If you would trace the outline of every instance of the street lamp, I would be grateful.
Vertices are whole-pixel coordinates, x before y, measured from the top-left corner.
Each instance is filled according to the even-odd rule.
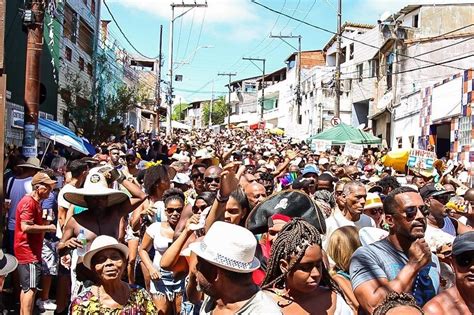
[[[197,47],[189,56],[189,57],[181,61],[175,62],[175,66],[176,64],[175,70],[179,68],[179,66],[187,64],[190,64],[193,60],[196,54],[200,49],[207,48],[214,48],[214,46],[212,45],[204,45]]]

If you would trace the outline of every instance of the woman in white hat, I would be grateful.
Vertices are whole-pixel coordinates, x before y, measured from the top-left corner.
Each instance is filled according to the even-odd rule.
[[[96,274],[99,282],[87,289],[72,301],[70,311],[71,314],[159,314],[150,296],[146,290],[122,281],[121,279],[127,265],[128,250],[127,246],[119,243],[115,238],[104,235],[100,235],[93,241],[89,250],[84,257],[84,266]]]
[[[368,194],[367,192],[366,202],[364,208],[364,213],[373,219],[375,223],[377,228],[382,228],[383,230],[384,220],[383,204],[379,195],[378,194],[369,192]]]

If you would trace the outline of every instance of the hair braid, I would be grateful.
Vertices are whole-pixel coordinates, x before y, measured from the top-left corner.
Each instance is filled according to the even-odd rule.
[[[321,246],[321,237],[316,228],[301,218],[293,218],[291,221],[284,225],[282,229],[278,234],[272,245],[271,252],[268,264],[266,276],[262,284],[263,288],[273,287],[271,286],[283,287],[284,283],[283,279],[292,271],[295,266],[302,258],[307,248],[311,245],[316,245]],[[289,261],[292,256],[296,256],[294,261],[289,265],[286,272],[282,272],[279,265],[281,259]]]

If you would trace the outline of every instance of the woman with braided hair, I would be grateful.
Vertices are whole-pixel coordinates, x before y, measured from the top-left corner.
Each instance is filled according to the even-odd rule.
[[[316,228],[301,218],[294,218],[284,226],[273,243],[268,263],[266,276],[261,287],[271,292],[273,298],[281,308],[282,314],[336,314],[351,315],[355,313],[347,304],[344,299],[341,291],[335,282],[333,282],[324,263],[324,255],[321,246],[321,237]]]

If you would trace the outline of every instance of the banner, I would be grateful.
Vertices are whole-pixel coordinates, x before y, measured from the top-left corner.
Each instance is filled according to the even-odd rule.
[[[434,152],[423,150],[413,149],[410,150],[410,154],[407,162],[407,166],[412,170],[419,173],[422,172],[432,172],[434,167],[433,165],[435,160],[436,160],[436,156]]]
[[[311,150],[315,152],[323,152],[329,149],[331,149],[332,142],[329,140],[321,140],[313,139],[311,142]]]
[[[350,143],[346,143],[344,148],[343,155],[350,156],[355,158],[359,158],[362,155],[363,151],[363,145],[356,144]]]

